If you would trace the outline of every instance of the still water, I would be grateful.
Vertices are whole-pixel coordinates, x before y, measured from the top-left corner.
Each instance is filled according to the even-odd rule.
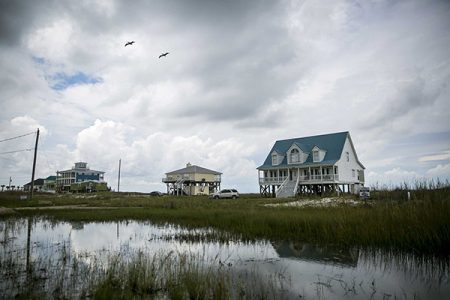
[[[9,297],[8,289],[14,289],[8,267],[14,266],[11,257],[25,261],[51,261],[52,257],[60,256],[62,251],[88,265],[93,260],[103,260],[109,255],[120,254],[124,258],[129,254],[138,251],[151,255],[162,251],[193,255],[212,265],[239,270],[255,269],[262,276],[276,276],[284,280],[283,288],[289,290],[290,297],[298,299],[450,299],[449,260],[423,257],[406,254],[388,253],[380,250],[342,249],[330,246],[317,246],[300,242],[259,240],[255,242],[248,242],[236,240],[220,241],[198,238],[204,236],[210,236],[215,231],[208,229],[189,230],[173,225],[155,225],[149,222],[132,221],[122,222],[95,222],[87,223],[53,222],[43,219],[21,219],[17,220],[0,220],[0,253],[1,257],[0,289],[4,291],[0,296]]]

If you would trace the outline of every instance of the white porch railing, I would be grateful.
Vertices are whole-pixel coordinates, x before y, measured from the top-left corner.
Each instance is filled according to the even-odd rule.
[[[309,182],[321,182],[338,181],[339,179],[339,175],[337,174],[323,174],[321,175],[305,175],[295,176],[291,179],[297,181],[297,185],[302,183]],[[271,185],[280,185],[289,177],[263,177],[259,178],[259,184],[264,185],[264,184]]]
[[[196,180],[194,175],[176,175],[174,176],[169,176],[162,178],[162,182],[175,182],[181,179],[186,181],[187,180],[193,181]],[[220,182],[221,180],[221,176],[219,175],[214,176],[214,182]],[[198,178],[197,181],[200,181]]]
[[[297,193],[298,188],[300,180],[300,176],[298,176],[297,179],[294,190],[294,195],[298,194]]]
[[[276,191],[276,196],[278,197],[279,194],[282,190],[288,181],[288,177],[287,176],[280,186]]]
[[[281,176],[279,177],[263,177],[259,178],[259,183],[262,184],[267,184],[280,185],[289,177],[285,176]]]
[[[338,181],[339,179],[339,175],[337,174],[324,174],[320,175],[304,175],[300,176],[300,180],[301,182],[308,181]]]
[[[176,181],[174,182],[181,180],[194,180],[194,176],[186,175],[178,175],[174,176],[170,176],[163,178],[162,179],[163,182],[171,182]]]

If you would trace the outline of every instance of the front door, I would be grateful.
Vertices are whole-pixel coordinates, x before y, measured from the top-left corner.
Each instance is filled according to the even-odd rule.
[[[297,178],[297,171],[296,169],[292,169],[291,171],[290,169],[290,178],[291,182],[292,180],[296,180]]]

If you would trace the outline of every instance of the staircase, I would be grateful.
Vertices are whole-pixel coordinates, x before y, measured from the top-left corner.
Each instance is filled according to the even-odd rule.
[[[291,197],[295,195],[295,193],[297,182],[293,180],[292,181],[288,180],[283,185],[282,184],[276,192],[276,198],[284,198]]]
[[[300,177],[298,177],[294,180],[290,180],[287,178],[278,189],[276,192],[276,198],[282,198],[293,197],[297,193],[297,189],[299,182]]]
[[[187,193],[184,191],[183,184],[185,180],[186,179],[181,178],[179,179],[175,182],[174,188],[175,187],[174,193],[176,194],[174,195],[180,195],[180,194],[182,195]]]

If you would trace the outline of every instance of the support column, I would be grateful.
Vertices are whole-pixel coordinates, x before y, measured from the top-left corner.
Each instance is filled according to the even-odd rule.
[[[320,177],[322,183],[323,180],[323,170],[321,165],[319,171],[320,169]]]

